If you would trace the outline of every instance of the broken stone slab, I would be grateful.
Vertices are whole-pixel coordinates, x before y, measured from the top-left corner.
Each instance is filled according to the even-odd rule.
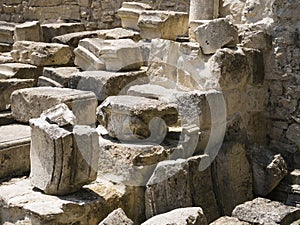
[[[39,21],[29,21],[31,22],[26,22],[22,24],[19,24],[15,26],[14,35],[14,41],[34,41],[36,42],[43,41],[41,26]]]
[[[0,114],[0,126],[14,124],[12,123],[16,123],[16,122],[13,117],[11,113],[11,111],[7,111],[9,110],[5,111],[1,111]]]
[[[39,81],[38,86],[50,86],[50,83],[55,84],[54,86],[63,87],[68,87],[68,83],[75,73],[79,72],[79,69],[75,67],[44,67],[43,73],[43,77],[39,77]]]
[[[11,54],[10,52],[6,52],[2,53],[0,51],[0,62],[1,64],[6,63],[10,63],[14,62],[13,57],[12,59]]]
[[[295,207],[285,205],[282,203],[262,198],[256,198],[255,200],[249,201],[237,206],[232,212],[232,216],[237,218],[240,220],[247,222],[251,224],[256,224],[260,225],[267,224],[274,225],[278,224],[287,225],[299,219],[300,219],[300,209]]]
[[[186,208],[181,208],[175,209],[169,212],[155,216],[147,220],[146,222],[142,223],[142,225],[163,225],[174,224],[187,225],[191,224],[196,225],[206,225],[208,224],[205,216],[201,208],[199,207],[188,207]]]
[[[235,47],[239,42],[238,33],[238,29],[231,23],[226,19],[222,18],[218,19],[212,20],[206,23],[202,25],[201,25],[194,30],[195,36],[196,41],[199,43],[203,53],[206,54],[213,54],[219,49],[226,46],[227,47]]]
[[[112,29],[109,29],[99,30],[98,35],[97,33],[98,38],[105,39],[131,39],[136,42],[141,40],[141,38],[138,32],[137,31],[121,28],[116,28]]]
[[[96,119],[96,115],[95,115],[97,104],[97,100],[95,94],[91,92],[77,90],[64,88],[44,87],[37,87],[33,88],[28,88],[20,90],[14,92],[11,97],[12,105],[12,113],[15,119],[21,122],[28,122],[32,118],[38,118],[42,112],[56,105],[61,103],[65,103],[72,110],[76,117],[78,125],[95,125]]]
[[[250,223],[245,222],[233,217],[223,216],[225,217],[222,217],[211,223],[209,224],[212,225],[250,225]]]
[[[81,189],[83,185],[87,184],[95,180],[97,176],[97,167],[99,152],[99,145],[98,134],[95,129],[88,126],[72,126],[75,122],[75,117],[66,105],[58,105],[41,114],[40,118],[30,120],[30,125],[32,129],[31,134],[32,139],[30,153],[31,164],[30,181],[32,185],[38,188],[47,194],[56,195],[66,195],[77,191]],[[63,128],[68,125],[70,127]]]
[[[73,49],[77,47],[78,47],[79,41],[86,38],[96,38],[98,34],[99,31],[81,31],[83,32],[78,32],[70,33],[58,36],[52,38],[52,42],[57,43],[68,45]]]
[[[14,23],[7,22],[1,21],[0,24],[0,42],[2,43],[13,44],[14,42],[14,41],[13,37],[16,24]]]
[[[80,23],[45,23],[41,25],[41,27],[43,34],[43,41],[46,42],[51,42],[52,38],[70,33],[81,32],[85,30],[85,28],[84,24]]]
[[[41,75],[38,79],[38,81],[37,86],[40,87],[54,87],[63,88],[63,86],[59,83],[49,78],[42,76]]]
[[[23,175],[29,172],[30,168],[30,156],[29,158],[30,150],[30,144],[31,138],[30,131],[30,127],[26,125],[13,124],[9,125],[0,126],[0,175],[1,179],[14,176],[18,176]]]
[[[0,111],[9,109],[11,106],[11,100],[10,98],[12,93],[17,90],[25,88],[29,88],[34,87],[34,86],[36,83],[34,79],[18,79],[12,78],[14,79],[0,79]]]
[[[80,90],[91,91],[95,93],[97,97],[97,100],[101,102],[105,100],[107,97],[116,95],[125,94],[127,89],[132,85],[150,82],[146,74],[146,68],[140,68],[142,69],[137,71],[123,72],[119,72],[97,71],[87,71],[74,73],[69,80],[68,87]]]
[[[182,36],[188,32],[188,14],[183,12],[163,11],[154,11],[150,10],[148,11],[143,11],[140,16],[137,24],[140,30],[140,34],[142,38],[147,39],[152,39],[159,38],[163,39],[176,40],[177,36]]]
[[[206,1],[204,0],[191,0],[190,4],[189,19],[190,21],[197,20],[209,20],[213,19],[218,18],[219,12],[219,0]]]
[[[132,220],[129,219],[123,210],[124,209],[118,208],[109,214],[104,220],[99,223],[99,225],[132,225],[134,224]]]
[[[138,70],[142,66],[143,62],[141,51],[137,43],[136,43],[130,39],[108,40],[104,40],[97,38],[90,38],[88,39],[84,39],[79,42],[79,47],[75,49],[75,65],[79,66],[82,70],[95,70],[118,71],[124,70],[128,71],[133,70]]]
[[[138,141],[138,138],[160,139],[164,136],[167,128],[165,125],[171,125],[176,123],[178,115],[176,108],[173,104],[164,103],[160,101],[141,97],[120,95],[118,96],[109,96],[97,109],[97,117],[100,124],[106,127],[110,136],[121,140],[132,141]],[[149,128],[151,120],[152,122],[151,128]],[[123,123],[123,127],[119,125]]]
[[[60,44],[52,43],[35,42],[27,41],[16,41],[13,46],[13,50],[11,54],[14,60],[21,63],[27,63],[38,66],[64,65],[68,64],[72,57],[72,53],[69,46]]]
[[[27,64],[19,63],[3,63],[5,64],[0,64],[0,79],[20,78],[21,79],[33,79],[37,80],[37,79],[41,74],[41,69],[35,66]]]
[[[122,6],[117,12],[117,13],[121,20],[122,27],[124,28],[128,28],[139,31],[140,30],[138,26],[137,27],[139,17],[144,10],[151,10],[152,8],[149,4],[133,2],[124,2],[123,1]]]
[[[4,43],[0,43],[0,53],[3,52],[10,52],[12,49],[12,45],[10,44]]]
[[[194,31],[196,30],[196,28],[210,21],[206,20],[190,20],[189,23],[189,40],[192,42],[196,42],[196,39]]]
[[[253,190],[256,195],[261,196],[265,196],[271,192],[288,173],[287,169],[287,165],[285,161],[281,155],[277,154],[270,150],[263,148],[255,147],[252,151],[252,159],[253,181]]]

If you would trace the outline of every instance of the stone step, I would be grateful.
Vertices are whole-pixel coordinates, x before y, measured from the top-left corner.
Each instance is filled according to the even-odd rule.
[[[31,134],[30,135],[31,130],[29,126],[16,124],[11,124],[13,125],[8,125],[0,126],[0,179],[8,177],[12,177],[18,175],[23,175],[29,172],[30,166],[30,160],[29,158]]]
[[[17,121],[24,122],[28,122],[32,118],[38,118],[43,111],[48,109],[58,104],[63,103],[67,104],[69,108],[73,110],[73,112],[77,118],[78,125],[95,125],[96,119],[96,115],[95,115],[97,104],[97,100],[95,94],[91,92],[77,90],[64,88],[44,87],[36,87],[34,88],[28,88],[19,90],[14,92],[11,96],[11,104],[12,114]]]
[[[120,95],[116,96],[109,96],[97,109],[97,117],[100,124],[106,127],[110,136],[121,140],[132,141],[138,141],[139,138],[144,139],[148,138],[155,142],[161,139],[163,140],[167,130],[166,124],[168,126],[176,123],[178,119],[178,113],[175,105],[173,104],[165,103],[157,100],[139,97],[124,95]],[[152,122],[151,128],[149,128],[149,123]],[[123,123],[123,127],[119,125]],[[162,118],[160,120],[156,117]]]
[[[130,39],[109,40],[105,40],[98,38],[88,38],[80,41],[78,48],[74,49],[75,57],[75,65],[79,66],[82,70],[96,70],[117,71],[121,71],[139,70],[143,63],[142,55],[140,50],[139,45]]]
[[[27,64],[19,63],[3,63],[5,64],[0,64],[0,79],[18,78],[25,79],[33,79],[37,80],[37,79],[42,73],[41,69],[36,66],[31,65]]]

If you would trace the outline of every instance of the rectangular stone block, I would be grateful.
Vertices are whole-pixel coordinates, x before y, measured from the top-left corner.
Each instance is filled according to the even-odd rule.
[[[11,177],[19,175],[23,175],[29,172],[30,168],[30,156],[29,158],[30,150],[30,142],[31,138],[30,133],[30,127],[25,125],[13,124],[15,125],[10,125],[0,126],[0,179],[2,178]]]
[[[17,24],[13,23],[12,23],[1,21],[0,24],[0,42],[3,43],[11,44],[14,43],[13,34],[14,36],[15,25]]]
[[[0,64],[0,79],[20,78],[21,79],[33,79],[37,80],[38,77],[42,74],[42,70],[39,68],[35,66],[27,64],[19,63],[3,63],[5,64]]]
[[[12,45],[7,43],[0,43],[0,52],[10,52],[12,49]]]
[[[47,78],[53,81],[53,82],[57,82],[61,87],[68,87],[68,85],[71,79],[74,75],[74,74],[79,72],[79,69],[75,67],[60,67],[56,68],[52,67],[45,67],[43,71],[43,77]]]
[[[32,21],[28,22],[24,22],[26,23],[16,25],[14,33],[14,41],[37,41],[35,42],[43,41],[42,38],[42,32],[39,21]]]
[[[35,80],[31,79],[0,79],[0,111],[8,109],[11,107],[11,102],[10,98],[12,93],[15,91],[20,89],[33,87],[35,84]]]
[[[32,118],[38,118],[43,111],[48,109],[60,103],[65,103],[72,110],[76,117],[79,125],[94,125],[96,121],[96,114],[97,100],[95,94],[91,92],[70,89],[64,88],[42,87],[38,87],[34,88],[30,88],[19,90],[13,93],[11,97],[12,105],[12,113],[15,119],[22,122],[28,122]]]
[[[11,124],[16,123],[16,122],[13,117],[11,113],[11,111],[7,111],[9,110],[0,112],[0,126],[4,125],[8,125]]]
[[[82,186],[95,180],[97,175],[97,170],[99,145],[98,134],[95,129],[88,126],[75,126],[68,130],[61,127],[56,124],[50,123],[41,118],[37,119],[31,119],[30,122],[32,129],[31,135],[32,139],[30,152],[31,166],[30,180],[33,185],[48,194],[59,195],[66,195],[78,191]]]

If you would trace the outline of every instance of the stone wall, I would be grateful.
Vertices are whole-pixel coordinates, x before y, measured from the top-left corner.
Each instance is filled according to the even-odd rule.
[[[22,22],[30,20],[40,20],[41,22],[62,20],[67,22],[80,21],[84,23],[88,29],[103,28],[110,28],[120,26],[120,21],[116,14],[116,10],[120,8],[122,3],[124,0],[51,0],[47,1],[43,0],[0,0],[0,20],[16,22]],[[154,0],[150,1],[142,0],[135,0],[138,2],[146,2],[151,4],[156,9],[182,11],[188,11],[189,5],[189,1],[182,0],[178,1],[174,0]],[[133,0],[125,0],[129,1]]]

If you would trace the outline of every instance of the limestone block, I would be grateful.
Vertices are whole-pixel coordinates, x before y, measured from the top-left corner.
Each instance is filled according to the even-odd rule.
[[[43,41],[46,42],[51,42],[52,38],[56,37],[57,36],[68,34],[68,33],[81,32],[85,30],[85,28],[84,24],[80,23],[45,23],[41,25],[41,27],[43,34]]]
[[[265,196],[271,192],[288,173],[287,168],[286,162],[280,154],[276,154],[270,150],[261,148],[254,148],[252,152],[252,158],[253,180],[253,185],[254,193],[259,196]]]
[[[189,11],[190,16],[189,17],[190,21],[195,20],[208,20],[218,18],[219,10],[219,0],[213,0],[209,1],[203,0],[191,0],[190,5],[190,13]]]
[[[30,125],[32,129],[31,135],[32,139],[30,152],[31,166],[30,180],[32,185],[38,188],[47,194],[58,195],[66,195],[78,191],[82,186],[95,180],[97,175],[97,168],[99,149],[98,135],[94,128],[87,126],[72,126],[74,116],[68,109],[66,105],[65,108],[59,107],[51,108],[51,110],[42,114],[40,118],[30,120]],[[72,127],[62,128],[68,124]]]
[[[97,100],[95,95],[91,92],[82,91],[64,88],[42,87],[37,87],[35,88],[30,88],[19,90],[14,92],[11,97],[12,105],[12,113],[15,119],[21,122],[28,122],[32,118],[38,118],[42,112],[58,104],[63,103],[67,104],[76,116],[78,125],[94,125],[96,121],[96,117],[95,112],[96,112]]]
[[[2,43],[13,44],[14,42],[14,41],[13,37],[16,24],[15,23],[11,23],[2,21],[0,23],[0,42]]]
[[[10,98],[12,93],[17,90],[25,88],[30,88],[34,86],[35,84],[35,80],[31,79],[18,79],[12,78],[14,79],[0,79],[0,111],[8,109],[11,107],[11,100]]]
[[[0,53],[0,63],[2,64],[6,63],[10,63],[14,62],[13,57],[12,59],[11,54],[10,52],[6,52],[4,53]]]
[[[40,69],[37,67],[32,65],[20,63],[3,63],[5,64],[0,64],[0,79],[20,78],[21,79],[33,79],[37,80],[37,79],[41,74],[41,69]]]
[[[122,4],[122,8],[119,9],[117,13],[118,13],[118,15],[121,19],[122,27],[124,28],[128,28],[139,31],[139,27],[137,25],[140,14],[145,10],[150,10],[152,9],[150,5],[144,3],[128,2],[123,2]]]
[[[3,52],[10,52],[12,49],[12,45],[7,43],[0,43],[0,53]]]
[[[183,12],[163,11],[155,11],[149,10],[151,11],[143,11],[139,18],[138,22],[138,26],[140,30],[140,34],[142,38],[147,39],[152,39],[159,38],[163,39],[176,40],[177,36],[183,36],[188,30],[188,14]]]
[[[36,6],[40,7],[55,6],[60,5],[62,2],[62,0],[53,0],[45,2],[46,1],[40,0],[31,0],[29,4],[29,6]]]
[[[121,225],[119,224],[128,225],[132,225],[134,224],[133,221],[128,218],[125,213],[120,207],[109,214],[104,220],[99,223],[99,225]]]
[[[0,175],[1,179],[8,177],[23,175],[28,172],[29,172],[30,168],[30,160],[29,156],[30,152],[30,139],[31,141],[30,132],[30,127],[25,125],[20,125],[15,124],[11,125],[0,126]]]
[[[225,214],[226,215],[230,215],[235,206],[249,200],[253,198],[252,187],[253,182],[252,179],[252,173],[250,164],[247,158],[245,148],[242,144],[234,142],[224,142],[218,154],[215,159],[214,164],[216,172],[217,182],[219,187],[219,191],[220,195],[217,197]]]
[[[98,101],[104,101],[107,97],[116,95],[125,94],[127,89],[131,86],[137,84],[146,83],[150,80],[147,77],[145,67],[138,71],[126,72],[118,72],[96,71],[92,71],[78,72],[73,74],[69,81],[68,87],[80,90],[91,91],[95,93]]]
[[[141,38],[138,32],[136,31],[131,30],[122,28],[116,28],[112,29],[108,29],[100,30],[98,32],[98,38],[105,39],[131,39],[136,42],[140,40]]]
[[[0,112],[0,126],[14,124],[12,123],[16,123],[16,122],[13,117],[11,113],[11,111],[4,111]]]
[[[108,130],[110,137],[116,137],[121,140],[135,140],[148,138],[161,139],[165,132],[166,128],[164,124],[169,125],[175,124],[178,118],[178,114],[176,108],[173,104],[164,103],[160,101],[140,97],[121,95],[117,96],[112,96],[107,98],[97,109],[97,115],[98,121]],[[152,120],[152,127],[154,132],[150,131],[149,124]],[[157,117],[162,119],[154,119]],[[124,126],[120,126],[121,123]]]
[[[163,225],[174,224],[187,225],[191,224],[196,225],[208,225],[205,215],[200,207],[188,207],[186,208],[181,208],[175,209],[169,212],[155,216],[146,221],[146,222],[142,223],[142,225]]]
[[[36,42],[43,41],[42,32],[39,21],[31,21],[29,22],[24,22],[26,23],[16,25],[14,33],[14,41],[34,41]]]
[[[52,67],[45,67],[43,71],[43,78],[40,77],[39,80],[39,85],[37,86],[46,86],[48,85],[43,85],[41,84],[46,84],[42,82],[41,79],[45,79],[43,80],[44,82],[46,77],[50,82],[54,83],[56,82],[58,86],[63,87],[68,87],[68,84],[72,77],[75,73],[79,72],[79,69],[75,67],[56,67],[58,68]]]
[[[138,70],[142,66],[143,62],[140,48],[135,42],[129,39],[111,40],[104,40],[97,38],[91,38],[89,39],[84,39],[80,41],[79,46],[75,51],[75,64],[84,70],[105,70],[109,71],[132,70]]]
[[[250,225],[249,223],[241,221],[239,219],[232,217],[225,216],[223,217],[222,217],[211,223],[209,224],[212,225],[226,225],[224,224],[229,225]]]
[[[16,41],[13,46],[13,50],[11,53],[13,58],[16,62],[27,63],[38,66],[64,65],[68,64],[72,56],[72,53],[69,47],[65,45],[53,43],[34,42],[26,41]]]
[[[238,34],[238,29],[231,23],[227,20],[223,18],[212,20],[206,23],[202,25],[201,25],[194,30],[195,36],[196,41],[199,43],[202,50],[204,54],[213,54],[219,49],[225,46],[229,47],[233,47],[237,45],[239,43]]]
[[[277,202],[262,198],[256,198],[255,200],[249,201],[237,206],[232,212],[232,216],[251,224],[256,224],[260,225],[267,224],[281,224],[285,225],[290,224],[300,218],[300,209],[298,208],[285,205],[283,203]]]

